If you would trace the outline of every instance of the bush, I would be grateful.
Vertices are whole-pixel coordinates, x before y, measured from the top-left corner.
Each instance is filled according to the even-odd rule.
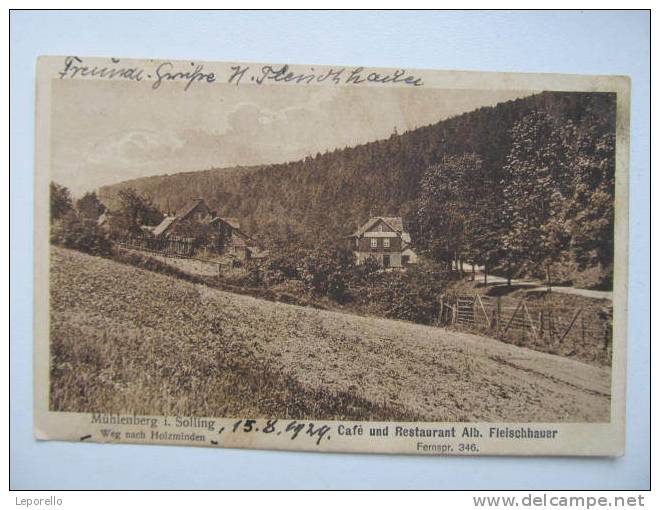
[[[112,254],[112,244],[105,234],[98,226],[94,220],[85,219],[81,219],[74,211],[70,211],[60,219],[54,222],[52,226],[50,235],[51,243],[78,250],[89,254],[106,256]]]
[[[245,276],[239,279],[238,283],[241,285],[252,286],[259,286],[263,285],[264,281],[263,274],[263,270],[260,263],[255,261],[251,261],[246,263],[245,268],[246,269]]]
[[[430,324],[437,318],[440,310],[440,297],[447,282],[447,273],[431,267],[422,266],[410,267],[404,271],[380,272],[378,280],[368,283],[362,287],[360,294],[361,300],[366,301],[373,307],[382,312],[386,317],[391,318],[425,324]]]
[[[339,302],[347,300],[347,291],[353,267],[352,255],[342,250],[319,249],[307,253],[302,259],[298,272],[300,278],[309,290],[318,295],[326,295]]]
[[[353,280],[357,283],[375,283],[380,280],[383,273],[381,263],[373,256],[369,256],[360,265],[356,265],[353,272]]]
[[[298,267],[301,256],[298,251],[289,251],[272,258],[268,261],[268,271],[275,273],[280,273],[283,280],[286,279],[299,279]]]

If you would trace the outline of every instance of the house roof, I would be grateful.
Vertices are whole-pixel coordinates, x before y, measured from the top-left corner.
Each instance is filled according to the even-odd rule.
[[[178,217],[172,216],[166,216],[160,224],[153,229],[153,233],[155,236],[159,236],[164,233],[177,218]]]
[[[158,225],[153,229],[153,233],[155,236],[159,236],[163,234],[174,222],[184,219],[196,209],[200,204],[204,203],[204,199],[199,198],[195,199],[190,203],[180,212],[176,215],[166,216],[159,225]]]
[[[371,218],[356,231],[351,237],[360,237],[367,231],[380,221],[384,222],[388,225],[396,232],[403,233],[403,222],[401,217],[384,217],[378,216]]]
[[[214,218],[213,222],[217,219],[221,220],[229,225],[233,228],[237,230],[241,229],[240,228],[240,223],[238,219],[237,218],[229,217],[222,217],[218,218]]]
[[[197,206],[205,202],[204,201],[204,200],[200,198],[196,199],[195,199],[178,214],[176,216],[177,219],[182,219],[189,215]]]
[[[239,220],[235,218],[223,217],[214,217],[209,223],[211,224],[216,223],[221,221],[226,224],[230,226],[233,230],[233,234],[237,239],[241,239],[243,241],[252,241],[251,237],[240,229],[240,224]]]
[[[199,198],[200,199],[195,199],[178,214],[175,216],[166,216],[160,224],[153,229],[153,233],[155,236],[159,236],[166,232],[173,223],[184,219],[189,215],[201,204],[205,204],[203,199]],[[237,218],[229,217],[213,217],[209,223],[214,223],[220,221],[224,222],[233,229],[235,234],[238,234],[243,240],[252,240],[249,236],[240,230],[240,223]]]
[[[404,228],[403,227],[403,222],[401,217],[382,217],[381,219],[392,227],[395,231],[399,232],[403,232]]]

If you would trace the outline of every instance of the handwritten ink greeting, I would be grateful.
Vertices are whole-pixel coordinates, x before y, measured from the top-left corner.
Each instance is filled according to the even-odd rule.
[[[393,71],[372,71],[363,67],[349,68],[344,67],[319,70],[312,67],[302,71],[293,69],[288,64],[255,66],[247,65],[231,65],[223,77],[206,69],[204,63],[166,61],[153,64],[153,68],[122,64],[121,59],[111,58],[109,64],[102,65],[86,63],[82,57],[69,56],[64,59],[62,68],[57,72],[59,79],[70,79],[91,78],[139,82],[144,81],[152,81],[152,90],[158,90],[164,83],[184,83],[183,91],[188,91],[192,86],[224,82],[238,86],[246,84],[259,85],[271,83],[289,83],[303,85],[321,84],[346,85],[378,84],[385,85],[423,86],[422,78],[414,76],[403,69],[397,69]]]

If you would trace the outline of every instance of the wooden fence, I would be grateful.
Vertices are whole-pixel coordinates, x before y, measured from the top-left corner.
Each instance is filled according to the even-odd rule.
[[[197,246],[192,238],[173,237],[165,238],[157,238],[134,236],[130,236],[117,243],[121,247],[155,253],[169,257],[174,257],[187,258],[192,257],[195,253]]]
[[[611,308],[604,308],[598,311],[577,307],[566,306],[541,298],[536,299],[501,297],[474,295],[442,296],[439,320],[440,325],[455,325],[484,332],[496,337],[515,337],[522,341],[560,345],[569,344],[585,346],[589,343],[592,347],[606,351],[611,348],[612,328]]]

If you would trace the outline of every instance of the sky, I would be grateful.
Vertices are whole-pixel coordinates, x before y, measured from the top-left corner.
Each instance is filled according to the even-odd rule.
[[[190,88],[184,92],[180,87],[162,87],[152,91],[150,83],[90,80],[54,80],[52,89],[51,180],[68,187],[76,197],[101,186],[139,177],[234,166],[276,163],[295,160],[326,151],[389,137],[395,129],[400,133],[478,108],[529,95],[533,91],[457,90],[409,87],[348,87],[273,85],[269,86],[239,86],[224,84]]]

